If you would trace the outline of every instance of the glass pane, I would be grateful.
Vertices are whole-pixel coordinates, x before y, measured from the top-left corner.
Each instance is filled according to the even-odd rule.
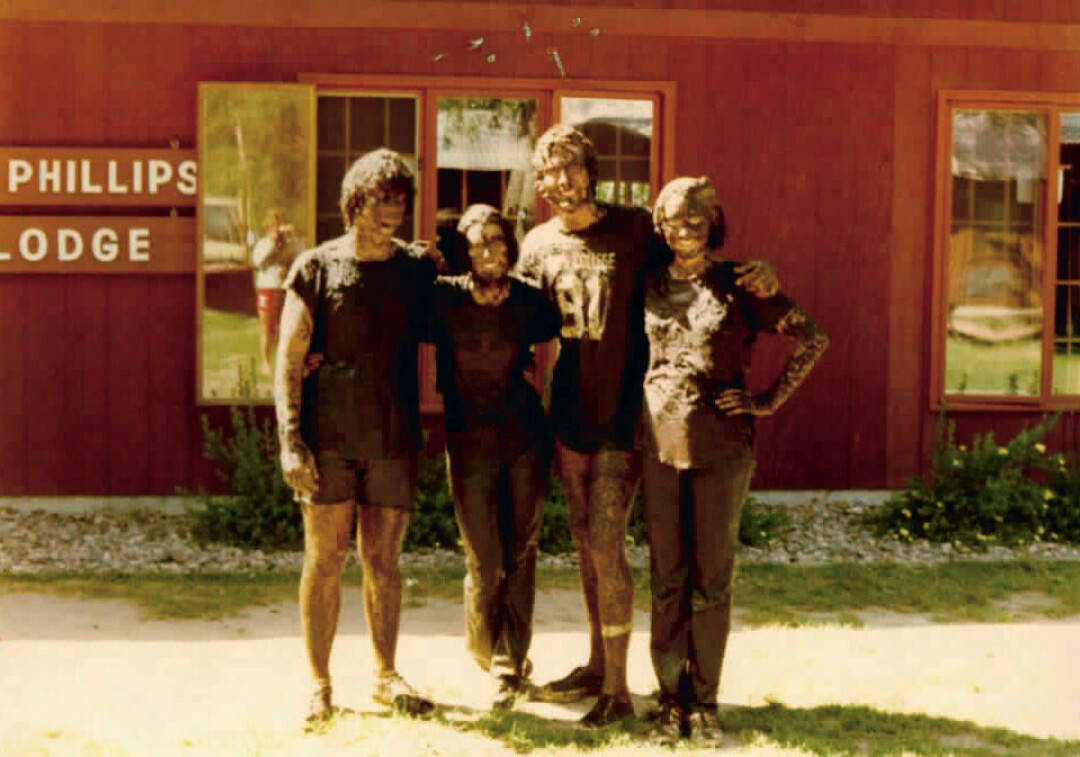
[[[389,97],[362,95],[325,95],[318,97],[319,131],[317,170],[317,242],[321,243],[344,232],[339,210],[341,182],[349,166],[360,156],[378,147],[387,147],[400,153],[417,177],[417,99],[410,97]],[[412,214],[407,217],[396,235],[411,241],[416,237],[417,197]]]
[[[341,184],[347,165],[344,155],[318,155],[317,160],[317,211],[319,216],[338,215],[339,201],[341,189]],[[334,236],[340,235],[341,231],[340,225]]]
[[[380,147],[389,146],[386,100],[382,98],[349,98],[348,150],[352,153],[363,154]]]
[[[1038,201],[1045,176],[1046,137],[1045,118],[1032,112],[964,110],[954,112],[952,170],[953,202],[947,265],[948,329],[946,347],[946,393],[1011,396],[1037,396],[1040,390],[1042,311],[1041,293],[1043,243]]]
[[[1053,360],[1053,394],[1066,394],[1075,395],[1080,394],[1080,343],[1073,341],[1055,342]]]
[[[345,113],[346,99],[339,97],[324,97],[319,100],[317,117],[318,123],[318,151],[345,151]]]
[[[1066,227],[1063,223],[1058,230],[1058,281],[1080,281],[1080,225]]]
[[[389,148],[401,153],[412,155],[416,150],[416,103],[413,99],[401,98],[394,98],[389,100]]]
[[[651,150],[655,118],[653,101],[647,100],[566,97],[561,100],[561,117],[563,122],[574,125],[589,137],[596,147],[600,158],[600,181],[597,194],[602,201],[622,204],[647,205],[651,199],[652,189],[649,183],[651,172]],[[637,186],[640,181],[646,182],[645,187]]]
[[[1058,196],[1059,212],[1059,221],[1069,223],[1080,223],[1080,113],[1063,113],[1061,117],[1060,129],[1061,133],[1059,191]]]
[[[287,266],[313,238],[311,155],[315,138],[312,90],[308,86],[203,84],[200,88],[201,116],[199,127],[200,170],[203,189],[199,210],[204,232],[200,241],[202,288],[199,341],[201,372],[199,383],[202,400],[232,401],[243,400],[269,401],[272,396],[271,366],[276,338],[272,317]]]
[[[440,237],[452,232],[465,209],[474,203],[486,203],[498,208],[509,219],[516,219],[516,233],[519,241],[535,223],[535,174],[530,163],[537,136],[537,102],[533,99],[439,97],[437,106],[438,167],[437,230]],[[450,260],[449,265],[460,270],[466,262]]]

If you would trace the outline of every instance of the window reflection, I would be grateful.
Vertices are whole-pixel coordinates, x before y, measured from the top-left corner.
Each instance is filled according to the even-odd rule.
[[[646,100],[564,97],[561,101],[561,120],[578,128],[589,137],[598,151],[599,165],[598,199],[614,204],[646,206],[652,199],[651,172],[651,151],[654,128],[653,101]]]
[[[1045,180],[1046,144],[1045,118],[1039,113],[1012,111],[958,110],[953,113],[952,184],[953,195],[947,269],[948,325],[945,384],[947,393],[1012,396],[1038,396],[1040,389],[1042,323],[1041,268],[1042,232],[1039,207]]]
[[[440,238],[454,230],[464,210],[472,204],[484,203],[500,209],[504,217],[514,221],[519,242],[535,222],[535,174],[531,166],[531,158],[537,137],[537,101],[533,99],[439,97],[437,111],[438,165],[436,226]],[[451,268],[463,268],[466,262],[450,260]],[[453,246],[439,245],[448,251]]]

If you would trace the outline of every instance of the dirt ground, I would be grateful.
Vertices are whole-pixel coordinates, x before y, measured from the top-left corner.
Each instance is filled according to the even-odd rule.
[[[137,607],[121,601],[89,601],[34,594],[0,595],[0,754],[193,754],[201,744],[214,754],[275,753],[272,747],[296,733],[310,690],[295,602],[252,610],[246,617],[213,621],[142,621]],[[1080,619],[1002,624],[931,624],[924,618],[867,612],[865,629],[834,626],[748,629],[737,625],[730,641],[721,697],[724,706],[759,706],[772,699],[794,708],[827,704],[865,704],[887,712],[920,713],[1000,727],[1041,737],[1080,739]],[[484,710],[489,683],[464,651],[461,604],[429,600],[425,606],[405,609],[398,655],[400,670],[410,681],[464,716]],[[585,660],[587,642],[579,596],[573,591],[549,591],[538,596],[536,636],[533,647],[536,680],[544,681]],[[370,704],[371,656],[358,589],[347,592],[332,663],[338,703],[362,711],[378,711]],[[641,713],[655,685],[648,657],[648,617],[638,612],[632,644],[630,680]],[[569,723],[579,717],[583,707],[525,704],[522,710]],[[505,754],[495,741],[472,734],[460,754]],[[411,751],[393,746],[395,756],[442,752],[429,744]],[[416,738],[445,738],[436,732],[417,725]]]

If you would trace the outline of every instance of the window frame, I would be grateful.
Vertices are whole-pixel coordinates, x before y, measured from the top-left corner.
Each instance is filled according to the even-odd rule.
[[[432,240],[437,237],[438,147],[437,119],[438,97],[463,97],[482,96],[537,99],[538,136],[558,121],[560,97],[586,97],[602,99],[650,99],[654,108],[654,132],[650,149],[652,197],[656,197],[663,185],[674,177],[676,81],[635,81],[547,78],[527,78],[390,74],[356,74],[300,73],[296,81],[313,86],[316,104],[320,95],[329,91],[378,96],[389,92],[418,98],[417,144],[419,148],[417,186],[418,238]],[[434,348],[425,345],[420,352],[420,411],[424,415],[442,414],[442,399],[435,389]],[[535,221],[538,225],[551,217],[546,204],[538,201]],[[553,358],[541,350],[537,357],[537,372],[543,374]]]
[[[961,90],[940,90],[937,97],[935,174],[932,251],[933,255],[930,361],[930,410],[1038,412],[1042,410],[1080,409],[1080,395],[1053,395],[1053,359],[1056,272],[1058,217],[1057,204],[1051,204],[1059,189],[1060,114],[1065,111],[1080,111],[1080,93]],[[1040,342],[1040,384],[1038,396],[1016,397],[985,395],[950,395],[945,392],[945,359],[948,282],[949,234],[953,201],[952,162],[954,110],[1019,110],[1040,112],[1046,119],[1047,158],[1044,166],[1046,177],[1040,189],[1042,279],[1039,284],[1043,305],[1043,321]]]

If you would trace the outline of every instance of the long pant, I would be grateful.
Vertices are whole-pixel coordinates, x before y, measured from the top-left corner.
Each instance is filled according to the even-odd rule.
[[[740,514],[756,463],[749,457],[720,460],[713,468],[680,470],[646,456],[643,466],[644,511],[650,546],[652,604],[650,653],[662,696],[688,707],[716,705],[725,650],[730,630],[735,560]]]
[[[488,454],[478,453],[478,446],[448,444],[447,457],[456,519],[462,538],[466,559],[467,574],[464,583],[464,597],[467,647],[481,668],[488,670],[493,666],[519,675],[526,673],[526,662],[531,640],[538,544],[542,522],[542,505],[551,453],[542,444],[529,448],[510,461],[502,462]]]

